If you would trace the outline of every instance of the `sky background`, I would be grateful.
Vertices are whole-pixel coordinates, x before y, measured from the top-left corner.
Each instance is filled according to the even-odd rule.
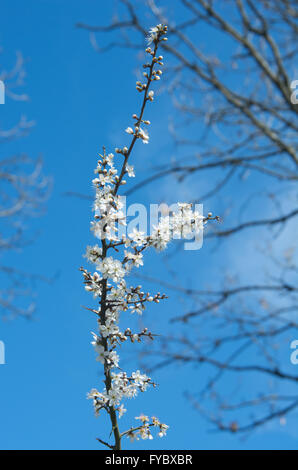
[[[0,109],[0,127],[9,128],[22,114],[36,123],[29,135],[21,139],[1,145],[1,156],[24,152],[35,158],[42,154],[45,173],[54,179],[53,189],[43,217],[28,221],[28,235],[37,240],[22,252],[10,253],[4,263],[54,279],[51,284],[37,283],[37,310],[32,320],[18,319],[0,324],[0,339],[6,344],[6,366],[0,366],[0,449],[99,449],[96,437],[107,438],[105,417],[95,418],[91,404],[85,394],[94,386],[101,388],[101,373],[90,344],[90,331],[96,328],[95,318],[81,306],[94,306],[92,297],[85,294],[78,268],[85,263],[82,257],[86,245],[93,242],[89,229],[91,217],[91,202],[65,195],[71,190],[91,196],[91,182],[98,152],[103,144],[110,150],[129,142],[124,130],[131,122],[131,115],[139,109],[140,95],[135,92],[136,69],[140,66],[136,51],[113,50],[103,55],[97,54],[91,46],[86,32],[74,27],[77,22],[107,24],[114,10],[114,2],[65,0],[2,0],[0,23],[0,44],[4,50],[1,59],[6,68],[14,63],[16,51],[21,51],[26,60],[26,83],[24,90],[30,97],[30,102],[16,102],[9,100]],[[127,403],[128,413],[119,423],[125,430],[140,413],[157,416],[171,427],[166,438],[126,445],[126,449],[296,449],[298,437],[294,417],[286,428],[274,422],[244,441],[238,437],[210,432],[210,427],[192,408],[184,397],[185,389],[196,390],[204,376],[190,367],[175,367],[155,372],[154,378],[160,388],[141,395],[136,399]],[[139,144],[134,155],[136,178],[143,179],[153,167],[169,161],[174,150],[167,132],[170,97],[164,92],[146,112],[151,122],[149,146]],[[216,259],[210,255],[210,246],[206,242],[200,251],[183,253],[174,263],[175,269],[183,274],[186,285],[194,286],[217,277],[225,265],[235,269],[242,261],[235,256],[235,246],[243,241],[235,238]],[[130,202],[158,203],[166,199],[170,202],[191,199],[196,190],[204,191],[208,184],[201,178],[182,188],[169,179],[160,181],[154,190],[149,186],[132,195]],[[168,319],[181,304],[170,299],[162,306],[151,307],[143,322],[155,332],[167,327]],[[154,255],[145,262],[144,273],[164,279],[168,272],[162,258]],[[248,238],[245,248],[246,256],[252,260],[245,266],[248,274],[256,269],[252,255],[254,247]],[[137,355],[129,352],[122,363],[126,370],[138,369]],[[231,198],[238,194],[235,186],[231,191]],[[153,290],[159,290],[157,285],[147,285]]]

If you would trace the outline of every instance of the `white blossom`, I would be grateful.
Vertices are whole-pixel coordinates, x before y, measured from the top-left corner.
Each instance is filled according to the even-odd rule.
[[[126,165],[126,170],[128,174],[129,177],[135,177],[134,168],[132,165]]]
[[[168,425],[164,424],[160,424],[160,432],[158,434],[159,437],[161,437],[165,436],[167,431],[169,427]]]
[[[143,304],[137,303],[139,304],[136,304],[130,307],[131,309],[131,313],[136,313],[140,315],[142,315],[144,307],[143,308]]]
[[[135,253],[125,250],[125,257],[126,259],[131,261],[134,266],[139,267],[139,266],[143,266],[143,257],[142,253]]]
[[[102,250],[97,244],[93,246],[87,246],[86,252],[85,256],[90,262],[95,263],[102,254]]]
[[[154,92],[152,89],[148,94],[148,99],[151,101],[153,101],[154,97]]]
[[[149,135],[147,131],[141,128],[139,128],[138,131],[138,135],[142,140],[144,144],[148,144],[149,142]]]
[[[108,354],[107,358],[109,363],[112,367],[118,367],[119,365],[119,356],[116,351],[112,351]]]
[[[123,278],[125,274],[125,268],[124,270],[122,263],[117,259],[112,258],[114,257],[108,257],[104,259],[97,265],[97,270],[99,270],[102,274],[104,279],[110,278],[115,282],[117,282]]]
[[[109,336],[117,335],[119,333],[119,329],[118,326],[112,323],[108,324],[101,324],[100,327],[100,331],[103,337],[105,338]]]
[[[152,27],[150,28],[147,37],[147,42],[149,45],[153,42],[157,40],[158,37],[158,33],[163,32],[164,28],[164,26],[160,24],[156,25],[158,26]]]
[[[121,397],[118,390],[113,388],[112,387],[109,391],[107,396],[108,396],[109,405],[112,406],[118,405],[120,401]]]
[[[118,409],[119,417],[120,418],[122,417],[125,412],[126,414],[127,409],[125,409],[123,404],[122,403]]]
[[[137,246],[143,246],[146,241],[146,237],[144,232],[138,231],[135,227],[133,230],[128,236],[136,245]]]

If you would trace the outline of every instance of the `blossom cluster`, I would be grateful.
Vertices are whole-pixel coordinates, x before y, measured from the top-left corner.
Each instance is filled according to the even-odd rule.
[[[128,430],[126,434],[128,438],[132,441],[137,440],[141,437],[142,440],[149,439],[149,440],[153,439],[150,428],[155,427],[159,428],[158,436],[161,437],[165,436],[168,428],[170,427],[162,423],[155,417],[153,415],[150,422],[149,416],[141,415],[134,419],[140,420],[142,424],[138,427]]]
[[[135,372],[132,372],[131,376],[127,376],[125,372],[116,373],[112,371],[111,375],[112,378],[109,390],[104,389],[103,393],[99,393],[96,389],[92,389],[88,396],[93,401],[96,414],[98,415],[100,409],[108,407],[107,405],[116,407],[120,405],[121,400],[124,398],[134,398],[140,390],[142,392],[146,391],[150,384],[155,385],[147,375],[141,374],[139,370]],[[119,411],[119,417],[123,416],[124,410],[123,405],[116,409]]]
[[[133,178],[135,174],[133,166],[128,161],[135,143],[138,139],[147,144],[150,136],[144,127],[151,123],[143,118],[145,105],[154,100],[154,93],[149,89],[153,81],[159,80],[162,74],[160,67],[163,65],[163,57],[157,55],[157,49],[160,41],[165,40],[166,26],[158,25],[150,30],[148,42],[154,44],[154,49],[147,47],[146,51],[152,61],[144,64],[144,73],[145,83],[137,82],[136,89],[144,94],[140,115],[133,114],[134,123],[133,127],[127,127],[126,132],[132,139],[130,145],[115,149],[115,153],[107,153],[105,147],[99,157],[95,171],[95,177],[92,182],[95,189],[94,219],[91,223],[91,231],[102,243],[87,247],[85,257],[96,268],[92,273],[81,267],[84,279],[85,289],[100,301],[97,309],[91,309],[98,317],[98,332],[92,334],[93,338],[92,342],[96,355],[96,360],[103,365],[105,387],[100,393],[96,388],[90,391],[87,398],[92,399],[96,415],[103,409],[109,414],[115,439],[115,446],[105,445],[114,449],[120,449],[122,436],[126,436],[132,439],[152,439],[151,428],[156,427],[161,438],[169,428],[155,417],[140,416],[141,425],[120,434],[117,418],[121,417],[125,411],[123,400],[135,397],[140,392],[144,392],[151,386],[155,387],[155,383],[149,377],[138,370],[129,374],[120,369],[117,346],[129,340],[133,342],[141,342],[143,338],[154,339],[154,335],[146,328],[139,332],[132,332],[129,327],[121,331],[119,322],[121,313],[128,313],[141,315],[145,309],[148,302],[158,303],[167,297],[160,293],[152,294],[143,291],[141,286],[130,286],[126,280],[132,269],[143,266],[143,252],[152,247],[159,251],[165,249],[170,241],[177,236],[187,237],[190,232],[203,230],[205,221],[201,215],[192,209],[190,204],[179,204],[177,212],[161,218],[150,236],[136,229],[127,235],[119,235],[119,227],[125,223],[121,198],[118,193],[122,185],[126,183],[125,177]]]

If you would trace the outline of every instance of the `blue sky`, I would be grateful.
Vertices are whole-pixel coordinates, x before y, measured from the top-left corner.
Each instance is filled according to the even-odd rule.
[[[113,2],[65,0],[3,0],[0,21],[0,43],[4,50],[2,60],[7,68],[13,63],[16,51],[20,50],[25,58],[27,75],[24,90],[30,97],[30,102],[7,102],[0,110],[0,125],[7,129],[21,114],[37,122],[28,136],[1,146],[2,156],[24,151],[33,157],[43,156],[45,172],[53,177],[54,186],[43,217],[28,222],[28,234],[38,240],[21,252],[11,253],[2,261],[26,271],[56,278],[52,284],[39,283],[37,287],[37,311],[31,322],[20,319],[0,324],[0,338],[6,345],[6,366],[0,366],[0,414],[1,418],[0,449],[98,449],[95,436],[107,437],[105,418],[95,419],[91,405],[86,399],[86,394],[94,385],[100,388],[101,376],[90,343],[90,331],[95,329],[95,320],[81,305],[92,305],[92,298],[84,293],[78,268],[82,265],[85,246],[93,241],[88,228],[91,218],[91,202],[65,196],[67,190],[91,195],[91,181],[97,153],[104,143],[110,150],[128,141],[123,131],[131,123],[130,115],[138,110],[140,96],[135,91],[135,70],[139,65],[135,51],[115,50],[100,56],[90,46],[87,33],[75,28],[76,22],[107,23],[113,11]],[[164,440],[157,439],[132,445],[127,441],[127,448],[170,449],[196,449],[297,448],[297,433],[288,428],[272,425],[244,441],[231,436],[210,432],[210,428],[184,399],[185,382],[192,391],[200,385],[201,375],[190,368],[164,369],[153,376],[160,388],[127,403],[130,419],[142,412],[155,415],[171,426],[168,435]],[[148,110],[148,118],[152,121],[150,146],[139,146],[134,155],[137,178],[144,178],[153,166],[170,160],[173,150],[167,131],[167,115],[170,108],[170,99],[165,92]],[[228,260],[233,260],[232,244],[218,263],[210,263],[208,247],[206,242],[201,250],[194,253],[185,251],[176,268],[185,274],[185,281],[194,284],[219,271]],[[134,202],[160,202],[161,198],[189,197],[169,179],[158,183],[158,191],[152,191],[149,186],[132,196]],[[151,308],[145,320],[154,331],[165,327],[177,304],[171,298],[165,305]],[[168,275],[163,263],[154,255],[146,264],[146,274],[160,277]],[[135,356],[127,354],[127,369],[133,370],[139,366]],[[123,428],[129,427],[131,422],[127,417],[123,419]],[[207,184],[201,180],[201,187]]]

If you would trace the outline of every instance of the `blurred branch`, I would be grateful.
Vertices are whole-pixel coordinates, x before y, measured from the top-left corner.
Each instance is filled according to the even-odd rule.
[[[3,258],[7,257],[8,251],[21,249],[32,242],[32,236],[28,236],[28,230],[24,223],[28,218],[40,215],[45,202],[48,198],[51,188],[51,179],[43,175],[43,165],[42,158],[32,159],[25,154],[18,154],[0,158],[0,217],[1,221],[0,244],[0,253]],[[35,307],[33,300],[34,292],[32,285],[35,281],[45,279],[41,276],[32,275],[12,267],[1,265],[0,270],[1,278],[0,301],[0,312],[4,318],[19,316],[31,317]],[[16,63],[10,71],[0,69],[0,78],[5,84],[5,92],[8,98],[17,101],[28,101],[28,96],[18,90],[23,86],[25,74],[23,56],[18,52]],[[22,116],[16,124],[7,130],[0,129],[0,143],[7,142],[23,136],[31,129],[34,123]],[[31,298],[28,303],[27,297]]]

